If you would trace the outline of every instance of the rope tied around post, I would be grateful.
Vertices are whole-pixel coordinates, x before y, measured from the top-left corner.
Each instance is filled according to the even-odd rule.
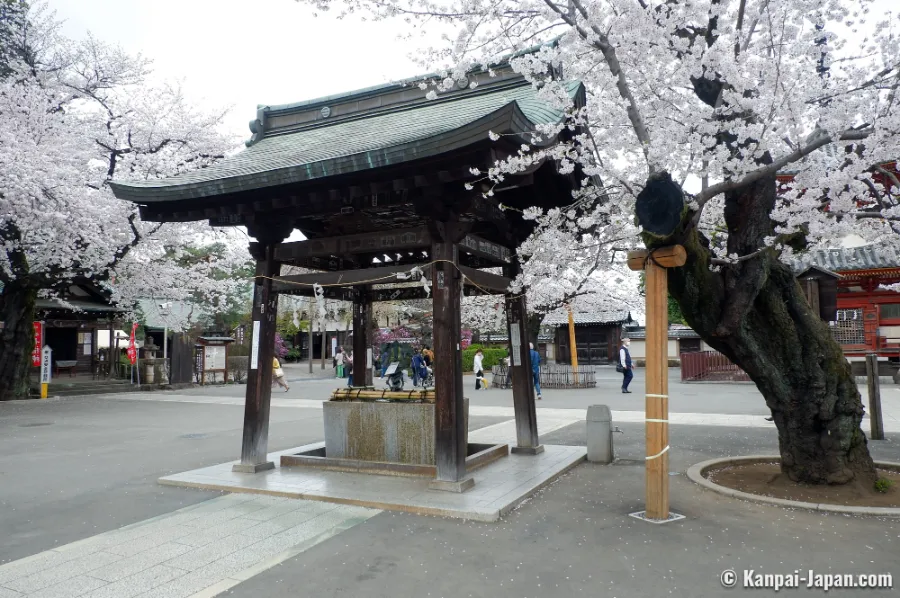
[[[663,455],[669,450],[670,446],[666,445],[664,449],[655,455],[645,457],[645,460],[648,461],[653,460],[659,458]]]

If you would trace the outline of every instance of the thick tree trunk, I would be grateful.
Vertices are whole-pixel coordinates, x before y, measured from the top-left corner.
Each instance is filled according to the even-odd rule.
[[[5,285],[0,296],[0,320],[4,325],[0,332],[0,401],[26,399],[29,394],[29,369],[31,365],[31,355],[34,345],[33,321],[37,290],[19,282],[14,281]]]
[[[687,213],[680,230],[667,240],[644,238],[650,248],[675,241],[683,244],[689,253],[686,265],[669,271],[669,292],[678,301],[686,321],[706,342],[742,368],[757,385],[773,415],[778,432],[783,472],[796,482],[842,484],[855,479],[874,482],[875,471],[860,424],[864,411],[859,392],[839,344],[834,340],[826,323],[811,309],[789,267],[781,262],[770,249],[737,264],[722,266],[722,272],[712,272],[707,240],[689,225],[691,214]],[[749,255],[763,247],[763,238],[774,234],[770,214],[775,202],[776,184],[773,176],[726,195],[725,219],[729,229],[728,254]]]

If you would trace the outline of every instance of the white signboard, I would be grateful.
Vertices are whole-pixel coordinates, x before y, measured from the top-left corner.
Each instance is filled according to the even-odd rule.
[[[49,384],[51,380],[52,358],[52,350],[49,346],[45,346],[42,352],[41,367],[41,384]]]
[[[332,356],[336,355],[337,353],[337,337],[335,336],[331,338],[331,352]]]
[[[205,358],[205,370],[209,371],[214,370],[224,370],[226,366],[226,361],[225,356],[226,354],[224,346],[204,346]]]
[[[254,321],[253,326],[251,350],[250,369],[258,369],[259,351],[260,325],[260,321]]]
[[[373,355],[372,348],[368,348],[367,350],[366,361],[366,368],[370,370],[373,366]]]
[[[521,355],[522,348],[520,332],[520,328],[517,321],[513,321],[510,326],[510,336],[512,348],[512,362],[513,366],[522,366],[522,353]]]

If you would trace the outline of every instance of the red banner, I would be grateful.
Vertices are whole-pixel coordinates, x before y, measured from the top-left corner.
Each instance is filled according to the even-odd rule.
[[[34,328],[34,348],[32,354],[32,365],[35,367],[41,367],[41,355],[43,347],[43,322],[33,322]]]
[[[137,354],[135,340],[135,333],[138,326],[137,322],[133,324],[127,351],[127,355],[129,360],[132,365],[136,364],[137,358]]]

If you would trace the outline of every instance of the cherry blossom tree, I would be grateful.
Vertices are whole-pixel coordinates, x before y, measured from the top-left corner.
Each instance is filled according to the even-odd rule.
[[[710,344],[744,369],[760,389],[777,425],[783,471],[795,481],[836,484],[874,479],[874,468],[860,424],[864,410],[847,362],[825,323],[811,310],[787,263],[809,248],[831,244],[852,233],[874,243],[897,244],[900,237],[899,181],[884,165],[900,156],[900,115],[897,92],[900,81],[900,43],[878,0],[312,0],[313,5],[382,18],[399,18],[423,32],[430,24],[443,35],[439,46],[419,53],[437,73],[432,98],[467,70],[512,55],[511,65],[535,85],[539,95],[571,116],[563,125],[577,132],[572,142],[517,156],[496,165],[485,177],[496,181],[545,155],[557,160],[562,171],[584,173],[584,185],[573,197],[573,214],[531,212],[540,233],[568,240],[533,264],[544,269],[563,268],[572,259],[571,246],[596,240],[626,248],[639,242],[650,249],[679,242],[689,252],[686,266],[670,271],[669,289],[690,325]],[[658,237],[641,226],[631,238],[612,242],[634,218],[636,196],[647,189],[661,189],[684,202],[675,232]],[[559,74],[585,83],[589,97],[583,110],[569,104]],[[792,171],[793,184],[780,189],[775,174]],[[599,269],[614,263],[603,257]]]
[[[116,303],[130,310],[138,298],[188,299],[215,302],[226,297],[233,280],[220,274],[246,262],[246,255],[227,234],[199,225],[165,225],[141,222],[136,206],[114,199],[107,182],[119,177],[155,178],[209,165],[236,144],[216,131],[223,114],[203,114],[192,108],[177,85],[150,84],[148,62],[90,37],[78,42],[61,38],[52,14],[39,7],[6,29],[2,38],[8,73],[0,79],[0,277],[0,321],[4,322],[0,347],[0,400],[27,397],[35,301],[40,295],[63,295],[73,279],[90,279],[107,287]],[[186,248],[220,241],[225,249],[212,259],[184,261]]]

